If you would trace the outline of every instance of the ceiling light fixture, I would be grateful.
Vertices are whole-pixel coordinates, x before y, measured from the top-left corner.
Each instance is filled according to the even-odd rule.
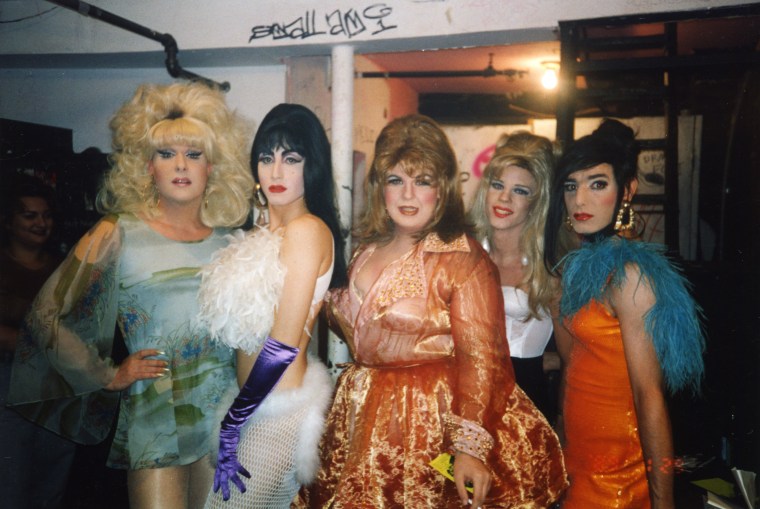
[[[558,79],[559,63],[555,62],[541,62],[542,67],[544,68],[544,72],[542,76],[541,81],[543,87],[548,90],[552,90],[556,88],[558,84]]]

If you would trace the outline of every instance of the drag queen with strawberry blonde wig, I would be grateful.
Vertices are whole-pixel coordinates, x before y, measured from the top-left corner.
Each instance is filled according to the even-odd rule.
[[[468,235],[470,227],[466,221],[453,150],[441,128],[429,117],[414,115],[394,120],[381,131],[367,180],[367,205],[358,233],[361,242],[349,271],[349,286],[330,292],[328,315],[347,340],[355,362],[341,374],[321,447],[322,468],[314,484],[303,490],[296,506],[371,508],[455,508],[471,502],[474,507],[546,508],[557,499],[567,484],[559,441],[546,420],[515,383],[506,339],[503,305],[497,270],[479,243]],[[443,475],[430,464],[446,453],[453,461],[444,456]]]

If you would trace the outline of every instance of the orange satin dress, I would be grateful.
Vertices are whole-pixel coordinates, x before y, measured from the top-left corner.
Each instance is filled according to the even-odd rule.
[[[616,508],[645,509],[650,507],[646,469],[639,437],[637,420],[625,357],[619,321],[598,301],[592,300],[566,323],[575,340],[566,373],[566,388],[564,404],[565,433],[567,438],[564,450],[570,484],[562,503],[562,509],[611,509]]]
[[[505,332],[502,296],[495,267],[479,244],[465,235],[447,244],[431,233],[400,259],[388,265],[364,297],[354,288],[354,279],[374,249],[372,245],[357,255],[351,268],[349,287],[330,293],[329,319],[342,329],[355,361],[340,377],[321,447],[322,466],[315,483],[303,490],[293,506],[328,508],[433,508],[462,507],[454,483],[428,465],[438,454],[457,448],[482,457],[494,476],[486,507],[545,508],[558,498],[568,483],[557,436],[541,414],[514,381]]]

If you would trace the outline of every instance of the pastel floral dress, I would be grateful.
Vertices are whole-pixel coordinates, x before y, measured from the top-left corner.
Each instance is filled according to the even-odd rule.
[[[210,260],[212,253],[227,243],[224,230],[215,230],[207,238],[192,243],[169,240],[132,215],[107,216],[92,228],[43,287],[26,319],[15,362],[9,401],[23,414],[54,431],[82,443],[96,443],[106,437],[113,420],[119,395],[102,389],[112,379],[115,369],[110,358],[116,324],[120,328],[129,353],[150,347],[163,351],[171,372],[158,379],[137,381],[122,393],[118,425],[108,461],[109,467],[135,469],[191,464],[211,451],[215,411],[225,390],[235,383],[234,352],[228,347],[212,342],[206,329],[196,323],[199,268]]]

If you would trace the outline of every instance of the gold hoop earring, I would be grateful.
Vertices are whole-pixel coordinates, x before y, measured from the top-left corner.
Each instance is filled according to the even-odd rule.
[[[633,230],[635,226],[635,214],[629,201],[623,201],[617,214],[614,226],[614,231],[626,231]],[[627,221],[623,222],[627,213]]]
[[[254,197],[253,195],[255,205],[258,209],[263,210],[267,208],[268,203],[265,195],[263,192],[259,183],[256,183],[255,188]]]

